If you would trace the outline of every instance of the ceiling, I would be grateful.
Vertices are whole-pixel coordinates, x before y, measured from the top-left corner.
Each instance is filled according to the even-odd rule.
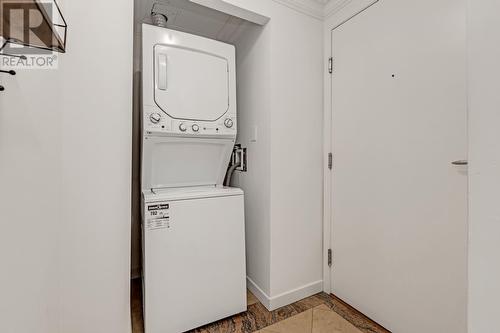
[[[166,15],[168,18],[167,27],[171,29],[182,31],[192,34],[214,39],[228,43],[233,43],[236,38],[243,27],[247,23],[244,19],[211,9],[193,2],[184,0],[136,0],[136,23],[138,24],[151,22],[150,12],[154,6],[154,11]]]
[[[227,42],[232,42],[245,22],[242,19],[217,11],[208,8],[187,0],[135,0],[135,14],[136,24],[140,24],[144,22],[148,23],[150,19],[150,13],[154,4],[161,8],[160,12],[168,16],[168,26],[173,29],[195,34]],[[288,7],[315,18],[322,20],[333,13],[342,6],[352,0],[267,0],[280,3]]]

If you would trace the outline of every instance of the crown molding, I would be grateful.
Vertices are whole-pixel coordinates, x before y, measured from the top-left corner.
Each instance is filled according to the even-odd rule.
[[[272,0],[285,6],[307,15],[316,19],[323,20],[333,15],[349,4],[353,0]]]
[[[325,3],[330,0],[272,0],[285,6],[307,15],[320,20],[324,20],[324,13]]]
[[[353,0],[331,0],[325,5],[324,12],[324,18],[327,18],[335,14],[348,5]]]

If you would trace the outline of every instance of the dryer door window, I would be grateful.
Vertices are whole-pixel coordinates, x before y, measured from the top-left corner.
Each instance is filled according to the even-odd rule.
[[[220,118],[229,110],[229,68],[227,59],[197,50],[163,45],[156,45],[154,49],[155,83],[155,102],[163,111],[173,118],[180,119],[203,121],[214,121]]]

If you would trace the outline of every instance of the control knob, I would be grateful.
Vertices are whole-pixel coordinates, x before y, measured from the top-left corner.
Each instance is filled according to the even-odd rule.
[[[159,123],[161,119],[161,115],[158,113],[151,113],[149,119],[150,117],[150,121],[154,124],[158,124]]]
[[[179,126],[179,130],[183,132],[185,132],[187,129],[186,125],[183,123],[182,122]]]
[[[195,132],[198,132],[199,130],[199,126],[197,124],[193,124],[192,126],[192,130]]]
[[[233,120],[229,118],[224,121],[224,125],[228,128],[231,128],[233,125]]]

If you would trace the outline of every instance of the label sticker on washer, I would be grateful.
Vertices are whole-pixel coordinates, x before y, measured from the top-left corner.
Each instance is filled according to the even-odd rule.
[[[145,217],[146,223],[146,227],[148,230],[165,229],[170,228],[170,204],[151,204],[147,206],[146,219]]]
[[[169,204],[151,204],[153,205],[148,205],[148,211],[152,211],[167,210],[169,209]]]

